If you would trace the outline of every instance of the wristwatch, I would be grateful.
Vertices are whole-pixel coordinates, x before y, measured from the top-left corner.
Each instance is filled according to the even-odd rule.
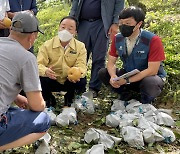
[[[126,82],[126,84],[130,84],[129,78],[125,78]]]

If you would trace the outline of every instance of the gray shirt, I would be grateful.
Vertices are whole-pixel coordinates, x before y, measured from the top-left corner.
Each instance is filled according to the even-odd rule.
[[[33,54],[28,51],[23,47],[22,47],[20,43],[10,38],[1,38],[0,36],[0,115],[5,112],[7,111],[11,104],[16,98],[19,93],[22,89],[26,92],[35,91],[41,91],[41,87],[40,83],[38,70],[36,58]]]

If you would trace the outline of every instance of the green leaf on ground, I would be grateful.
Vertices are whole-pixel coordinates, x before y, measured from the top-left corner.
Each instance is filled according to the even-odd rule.
[[[81,146],[81,144],[76,142],[71,142],[68,147],[68,149],[72,151],[73,150],[79,149]]]
[[[180,128],[180,121],[178,121],[174,124],[176,124],[176,126]]]

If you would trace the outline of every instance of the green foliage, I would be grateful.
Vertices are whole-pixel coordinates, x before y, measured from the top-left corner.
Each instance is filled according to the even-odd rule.
[[[154,12],[150,11],[152,12],[148,12],[147,16],[148,16],[147,20],[149,21],[149,26],[147,29],[155,33],[161,37],[165,48],[166,58],[165,64],[168,74],[171,73],[179,74],[180,72],[179,68],[180,66],[179,61],[180,63],[180,54],[178,50],[179,48],[180,50],[180,45],[179,41],[180,35],[180,22],[178,21],[180,17],[179,17],[175,15],[163,15],[159,12]]]
[[[35,54],[37,54],[38,50],[39,47],[46,41],[50,39],[56,35],[57,35],[58,31],[59,23],[62,18],[68,15],[69,11],[69,5],[66,4],[59,1],[52,1],[49,3],[42,3],[38,5],[39,7],[39,11],[37,16],[40,22],[40,28],[44,31],[44,35],[40,34],[39,33],[38,38],[35,44]]]
[[[148,11],[146,15],[146,20],[145,29],[146,29],[153,32],[162,38],[162,41],[165,49],[166,59],[164,62],[165,68],[167,72],[168,77],[163,94],[161,97],[161,101],[167,101],[175,103],[179,106],[178,103],[180,100],[178,91],[180,88],[178,85],[180,84],[180,51],[179,53],[180,45],[180,40],[179,42],[180,34],[180,6],[178,5],[179,1],[180,0],[172,0],[162,1],[156,0],[148,1],[142,0],[142,2],[146,3],[147,9]]]
[[[175,151],[179,152],[180,138],[180,134],[179,130],[180,126],[180,105],[177,103],[180,103],[180,40],[179,42],[180,35],[180,0],[132,0],[128,0],[130,5],[133,3],[139,3],[145,4],[147,8],[145,29],[146,29],[155,33],[161,37],[165,48],[166,57],[165,64],[165,68],[168,74],[168,77],[166,82],[165,87],[161,95],[158,99],[166,105],[172,103],[173,112],[178,116],[175,127],[179,128],[173,131],[176,136],[176,142],[172,144],[155,143],[147,145],[144,150],[137,150],[130,147],[122,141],[119,145],[115,145],[112,149],[108,149],[104,152],[110,154],[132,153],[136,154],[140,153],[144,154],[151,153],[176,153]],[[78,113],[78,120],[79,124],[60,128],[56,126],[51,126],[49,132],[52,136],[50,147],[51,145],[51,150],[55,149],[59,153],[64,154],[75,153],[79,153],[84,154],[87,150],[93,146],[90,144],[86,144],[83,139],[84,135],[88,128],[93,127],[107,130],[112,136],[121,137],[118,129],[106,127],[105,124],[105,117],[110,111],[110,107],[113,100],[118,97],[117,95],[112,93],[108,89],[104,88],[102,92],[101,97],[95,100],[95,104],[99,107],[96,110],[96,114],[92,115],[88,115],[83,113]],[[69,5],[71,0],[37,0],[38,4],[39,12],[37,16],[40,21],[41,29],[46,33],[43,35],[39,34],[37,41],[35,44],[35,53],[37,53],[40,46],[46,41],[50,39],[57,34],[58,30],[59,22],[64,16],[68,15],[70,7]],[[18,153],[29,154],[34,154],[35,152],[32,144],[29,146],[24,146],[20,148],[15,148],[12,150],[8,150],[3,153],[10,154]],[[64,99],[59,98],[58,102],[60,105],[56,109],[56,115],[60,113],[62,109],[61,103]],[[90,73],[91,63],[89,63],[88,70],[87,78],[90,78]],[[119,60],[118,67],[122,67],[122,64]],[[137,121],[135,119],[134,124],[137,125]]]

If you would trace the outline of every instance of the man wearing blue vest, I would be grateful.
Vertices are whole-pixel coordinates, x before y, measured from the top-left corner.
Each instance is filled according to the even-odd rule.
[[[100,69],[105,67],[105,59],[108,48],[108,42],[109,38],[113,38],[113,37],[118,31],[118,16],[124,7],[124,0],[73,0],[72,8],[70,12],[70,15],[74,16],[78,19],[79,23],[78,30],[78,40],[79,40],[85,44],[87,51],[87,59],[88,61],[91,54],[92,52],[92,56],[91,77],[89,83],[89,90],[93,92],[93,96],[96,97],[101,87],[101,82],[98,77],[98,72]]]
[[[127,91],[132,90],[140,93],[141,97],[140,102],[145,104],[150,103],[161,93],[163,87],[166,74],[163,67],[162,61],[165,60],[164,49],[160,38],[156,35],[152,33],[141,28],[144,22],[145,16],[144,12],[138,7],[131,6],[131,7],[125,9],[120,13],[119,18],[119,25],[120,32],[113,39],[109,53],[107,68],[101,69],[99,72],[99,77],[102,82],[106,85],[110,85],[115,91],[121,94],[120,100],[121,99],[127,100],[127,98],[123,98],[123,93],[127,93]],[[133,76],[124,79],[122,78],[116,81],[113,79],[127,72],[134,70],[137,69],[141,72]],[[116,62],[119,56],[123,64],[121,69],[116,68]]]

